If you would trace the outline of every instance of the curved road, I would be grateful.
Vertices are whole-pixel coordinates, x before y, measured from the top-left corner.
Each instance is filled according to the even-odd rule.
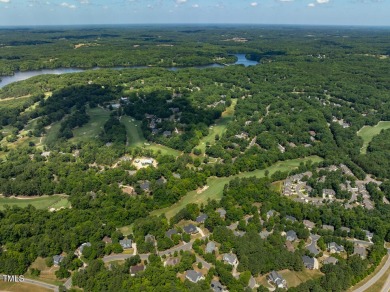
[[[367,290],[368,289],[379,280],[390,267],[390,249],[386,249],[388,250],[388,254],[389,256],[385,264],[377,274],[373,277],[365,284],[361,287],[357,289],[353,290],[353,292],[362,292]],[[381,290],[386,292],[390,290],[390,283],[389,279],[388,279],[383,289]]]
[[[25,278],[24,279],[23,283],[26,283],[35,285],[48,289],[50,289],[57,292],[59,291],[59,287],[55,285],[50,284],[43,282],[31,279]]]

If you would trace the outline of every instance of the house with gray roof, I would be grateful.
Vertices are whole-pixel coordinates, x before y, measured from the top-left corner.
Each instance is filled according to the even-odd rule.
[[[195,225],[191,224],[190,224],[186,226],[184,226],[183,230],[188,234],[193,234],[198,233],[198,231]]]
[[[215,242],[211,241],[209,241],[206,246],[205,251],[207,253],[211,253],[215,251],[216,249],[216,247]]]
[[[340,227],[341,232],[342,231],[347,231],[345,232],[350,233],[351,229],[347,227]]]
[[[221,218],[225,218],[226,214],[226,210],[223,208],[219,208],[215,210],[217,211],[215,212],[219,213]]]
[[[152,234],[148,234],[144,237],[144,241],[147,242],[155,243],[156,239],[155,238]]]
[[[291,242],[296,240],[298,239],[297,236],[296,232],[293,230],[289,230],[288,232],[287,230],[286,236],[286,240]]]
[[[266,239],[271,233],[272,235],[272,231],[270,232],[266,230],[264,230],[259,233],[259,234],[262,239]]]
[[[149,191],[150,189],[150,183],[149,181],[145,181],[140,184],[140,188],[144,191]]]
[[[324,225],[326,224],[322,225],[322,229],[332,231],[333,232],[335,228],[333,227],[335,226],[329,225]]]
[[[303,220],[303,223],[306,228],[310,230],[311,230],[315,227],[315,223],[309,220]]]
[[[229,254],[224,254],[223,257],[223,261],[228,264],[234,266],[238,264],[238,260],[236,255],[231,253]]]
[[[247,233],[245,231],[236,230],[232,233],[236,236],[238,237],[242,237]]]
[[[172,235],[173,235],[178,233],[176,229],[169,229],[166,233],[165,231],[165,236],[171,239]]]
[[[172,176],[177,179],[180,179],[181,177],[182,176],[178,173],[173,173]]]
[[[338,263],[338,259],[337,259],[334,257],[330,257],[326,258],[323,262],[323,264],[332,264],[334,265]]]
[[[218,281],[213,280],[212,282],[211,280],[210,288],[215,292],[224,292],[229,291]]]
[[[250,289],[254,289],[255,288],[257,284],[255,279],[251,274],[250,280],[249,278],[248,286]]]
[[[306,268],[311,270],[316,269],[318,269],[318,262],[315,258],[304,255],[303,257],[302,255],[302,260],[305,267]]]
[[[371,242],[374,235],[375,234],[367,230],[362,230],[366,235],[367,239]]]
[[[186,274],[185,278],[194,283],[198,283],[197,282],[204,279],[204,277],[201,273],[197,272],[194,270],[189,270],[185,272],[187,273]]]
[[[275,284],[278,288],[287,288],[287,284],[285,279],[278,273],[275,271],[271,271],[267,278],[270,282]]]
[[[355,244],[354,246],[354,250],[353,254],[359,255],[362,259],[365,259],[367,256],[367,251],[365,247]]]
[[[62,261],[63,261],[64,257],[60,255],[56,255],[54,256],[53,257],[53,263],[55,266],[59,266]]]
[[[276,211],[274,210],[270,210],[266,213],[267,219],[268,219],[276,214]]]
[[[328,249],[330,253],[338,253],[343,252],[345,251],[343,246],[341,245],[339,245],[335,242],[331,242],[329,243],[328,244]]]
[[[292,222],[296,222],[298,220],[294,217],[289,215],[286,215],[285,219]]]
[[[202,214],[204,213],[200,214],[196,219],[196,222],[199,223],[204,223],[205,221],[208,217],[208,215],[206,214]]]
[[[122,239],[124,240],[120,240],[119,243],[123,249],[127,249],[132,248],[132,240],[130,239]]]

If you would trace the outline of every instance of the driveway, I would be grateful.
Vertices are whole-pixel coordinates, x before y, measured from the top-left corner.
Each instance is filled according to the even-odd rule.
[[[43,282],[31,279],[25,278],[24,279],[24,283],[27,283],[35,285],[48,289],[50,289],[57,292],[59,291],[59,287],[55,285],[50,284]]]

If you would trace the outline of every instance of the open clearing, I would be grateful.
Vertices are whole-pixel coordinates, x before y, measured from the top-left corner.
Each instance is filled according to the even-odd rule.
[[[313,270],[304,269],[304,270],[299,272],[287,270],[280,271],[279,274],[286,280],[288,288],[289,287],[295,287],[311,279],[315,279],[323,275],[319,270]]]
[[[4,197],[0,197],[0,210],[3,210],[5,205],[9,205],[10,207],[14,206],[18,206],[22,208],[26,207],[29,205],[31,205],[38,209],[44,209],[55,208],[57,209],[63,207],[65,208],[70,207],[70,203],[65,195],[53,195],[51,196],[46,196],[27,198],[18,198],[12,197],[8,198]]]
[[[136,120],[131,117],[125,116],[121,116],[121,122],[126,128],[127,132],[128,146],[133,147],[138,147],[151,150],[155,152],[160,152],[164,155],[168,155],[179,156],[181,152],[166,146],[154,143],[148,143],[144,137],[141,128],[141,122]]]
[[[390,127],[390,121],[380,121],[377,125],[373,126],[365,126],[360,129],[357,133],[358,136],[362,137],[363,141],[363,145],[360,151],[362,155],[363,154],[366,154],[368,146],[372,139],[381,132],[381,130],[389,129]]]
[[[226,131],[227,125],[233,118],[234,114],[234,110],[237,103],[237,99],[233,99],[231,104],[222,114],[221,118],[217,120],[215,125],[211,128],[209,128],[209,134],[201,139],[199,145],[195,148],[197,148],[201,149],[202,153],[204,153],[206,148],[206,143],[210,143],[210,145],[216,144],[215,143],[215,136],[218,135],[221,137],[222,134]]]
[[[30,291],[39,292],[48,292],[53,290],[41,287],[36,285],[25,283],[12,283],[1,281],[0,284],[0,291],[20,292],[32,292]]]
[[[271,166],[265,169],[252,171],[253,172],[244,172],[234,176],[228,177],[220,177],[222,178],[214,177],[208,178],[207,183],[208,187],[204,192],[199,193],[195,190],[190,192],[186,195],[181,198],[178,202],[173,205],[169,207],[153,211],[150,215],[156,215],[158,216],[164,213],[169,218],[173,217],[176,214],[188,204],[191,203],[201,204],[202,203],[206,203],[208,199],[213,199],[218,200],[222,198],[224,185],[230,182],[229,181],[237,177],[242,178],[246,178],[254,176],[260,178],[265,176],[265,171],[268,170],[270,176],[277,171],[288,171],[298,167],[301,162],[306,162],[310,160],[314,163],[322,161],[322,158],[315,156],[312,156],[301,159],[296,159],[278,162]]]

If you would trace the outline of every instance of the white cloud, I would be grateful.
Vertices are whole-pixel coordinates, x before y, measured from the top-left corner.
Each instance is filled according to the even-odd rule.
[[[313,7],[317,6],[313,3],[310,3],[306,5],[309,7]]]
[[[317,0],[315,1],[319,4],[324,4],[329,3],[329,0]]]
[[[10,0],[0,0],[1,3],[10,3]]]
[[[292,2],[295,0],[277,0],[280,2]]]
[[[77,0],[81,3],[79,4],[89,4],[90,3],[89,0]]]
[[[187,0],[175,0],[176,4],[183,4],[187,2]]]
[[[199,8],[200,7],[199,4],[194,4],[193,3],[192,8]]]
[[[253,2],[250,4],[252,7],[255,7],[259,4],[257,2]]]
[[[66,2],[62,2],[61,5],[63,7],[65,7],[71,9],[75,9],[76,7],[76,5],[70,4]]]

